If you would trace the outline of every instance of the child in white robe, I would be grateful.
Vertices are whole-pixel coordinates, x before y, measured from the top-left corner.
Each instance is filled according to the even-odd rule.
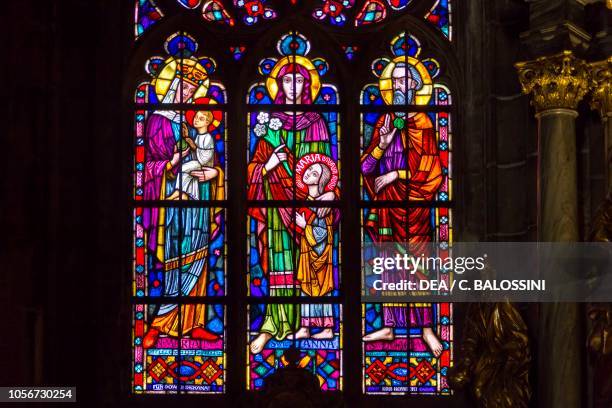
[[[175,187],[176,189],[168,199],[173,199],[178,198],[179,194],[183,193],[187,195],[186,199],[196,200],[200,200],[200,191],[198,178],[191,175],[190,172],[209,169],[214,167],[214,154],[215,144],[212,135],[208,132],[209,126],[213,119],[213,112],[205,111],[197,111],[194,117],[192,125],[198,133],[194,140],[189,139],[184,135],[185,139],[193,151],[189,157],[192,159],[182,162],[181,171],[176,181]]]

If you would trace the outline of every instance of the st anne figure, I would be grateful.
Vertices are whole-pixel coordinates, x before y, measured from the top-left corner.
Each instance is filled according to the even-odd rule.
[[[442,168],[439,159],[434,127],[426,113],[399,113],[383,113],[376,124],[371,141],[361,158],[361,167],[366,191],[373,201],[397,200],[427,202],[433,199],[442,182]],[[433,227],[431,221],[431,209],[426,207],[404,208],[400,205],[396,208],[372,208],[364,225],[365,231],[375,243],[392,242],[408,243],[420,254],[419,243],[423,247],[432,240]],[[442,353],[442,346],[434,331],[434,319],[433,306],[429,304],[410,304],[409,308],[393,305],[383,304],[383,328],[363,337],[363,341],[393,340],[395,327],[410,328],[421,328],[423,339],[437,358]],[[423,87],[423,77],[413,65],[399,62],[394,65],[391,75],[393,90],[393,104],[401,105],[414,103],[415,94]]]
[[[191,208],[156,207],[144,209],[144,226],[147,231],[146,240],[148,255],[149,295],[169,297],[184,296],[206,296],[208,264],[208,247],[211,240],[220,233],[221,220],[219,211],[208,208]],[[145,200],[168,200],[191,197],[180,193],[180,183],[183,166],[193,160],[194,153],[187,143],[181,143],[185,133],[181,128],[182,116],[178,111],[154,111],[148,119],[145,132]],[[205,305],[186,304],[181,306],[180,314],[177,304],[169,303],[149,307],[149,329],[143,340],[143,347],[148,348],[154,347],[160,335],[178,338],[186,336],[196,339],[215,340],[219,336],[206,330],[207,310]],[[191,70],[184,73],[181,80],[175,77],[161,103],[189,103],[201,84],[201,78],[206,76],[204,69],[195,62]],[[219,167],[191,171],[190,176],[198,180],[197,195],[200,199],[223,199],[223,170]],[[203,121],[203,112],[193,112],[188,115]]]
[[[260,113],[255,131],[259,137],[248,168],[248,200],[307,200],[307,193],[294,188],[294,163],[308,153],[319,153],[329,156],[331,150],[328,128],[322,116],[316,112],[291,112]],[[251,208],[248,215],[257,221],[257,239],[262,268],[267,275],[269,286],[269,296],[292,296],[294,292],[294,275],[296,267],[294,260],[294,247],[300,243],[296,230],[294,213],[290,208]],[[298,60],[285,57],[276,64],[272,87],[268,79],[268,90],[275,104],[299,105],[312,103],[319,89],[319,77],[307,58]],[[259,334],[250,344],[252,354],[258,354],[272,337],[281,340],[296,332],[299,319],[299,310],[293,304],[268,304],[264,321]],[[333,200],[336,195],[330,191],[318,196],[316,200]],[[318,208],[319,217],[327,217],[331,209]]]

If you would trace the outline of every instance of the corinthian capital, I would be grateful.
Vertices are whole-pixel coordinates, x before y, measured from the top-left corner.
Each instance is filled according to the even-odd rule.
[[[515,64],[519,77],[523,93],[532,95],[532,103],[538,112],[559,108],[576,110],[578,104],[589,90],[589,72],[587,62],[575,57],[571,51],[563,51],[562,53],[545,57],[541,57],[535,60],[522,62]]]
[[[597,110],[601,113],[602,120],[612,116],[612,57],[610,57],[606,60],[590,63],[589,65],[592,81],[592,90],[591,105],[592,109]]]

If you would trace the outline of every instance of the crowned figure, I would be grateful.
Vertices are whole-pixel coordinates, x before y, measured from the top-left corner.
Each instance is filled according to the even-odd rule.
[[[193,208],[151,207],[143,210],[143,223],[146,230],[148,285],[149,296],[167,297],[206,296],[209,242],[220,232],[220,211],[209,208]],[[189,179],[182,176],[198,152],[193,152],[183,127],[185,121],[181,112],[160,109],[155,111],[148,117],[145,130],[144,200],[194,199],[186,195],[180,195],[181,184]],[[210,68],[206,69],[197,58],[193,57],[197,44],[190,36],[176,34],[166,42],[166,49],[171,55],[155,72],[151,85],[153,97],[163,104],[175,104],[199,102],[204,104],[212,102],[204,98],[208,89]],[[206,329],[207,309],[205,305],[187,304],[179,306],[171,301],[169,303],[149,306],[149,329],[143,340],[143,347],[148,348],[154,347],[159,336],[168,336],[178,338],[189,336],[194,339],[215,340],[219,336]],[[198,169],[191,169],[189,176],[197,180],[197,185],[189,186],[191,192],[201,199],[223,199],[223,171],[211,157],[206,159],[206,165]],[[199,110],[189,111],[187,115],[202,121],[209,116],[202,105]]]

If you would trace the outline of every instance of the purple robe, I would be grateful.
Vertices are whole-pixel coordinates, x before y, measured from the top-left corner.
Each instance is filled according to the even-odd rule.
[[[398,133],[393,139],[390,145],[386,148],[384,153],[380,160],[376,160],[373,156],[369,155],[366,158],[362,163],[362,171],[364,175],[374,174],[378,165],[378,173],[376,174],[382,175],[395,170],[408,170],[407,158],[400,134]]]
[[[282,112],[277,112],[272,114],[272,118],[277,118],[281,120],[283,124],[282,128],[289,131],[306,129],[306,134],[303,142],[308,142],[329,141],[327,125],[319,113],[315,112],[307,112],[300,114],[289,114]]]
[[[148,119],[145,134],[145,158],[144,181],[144,200],[158,200],[162,199],[162,190],[166,187],[163,183],[166,170],[168,165],[172,159],[176,142],[175,136],[171,120],[161,115],[153,113]],[[145,229],[149,231],[148,242],[148,248],[151,255],[155,254],[158,242],[158,223],[159,212],[159,208],[148,208],[143,211],[143,225]],[[173,174],[177,174],[178,168],[171,169]]]

